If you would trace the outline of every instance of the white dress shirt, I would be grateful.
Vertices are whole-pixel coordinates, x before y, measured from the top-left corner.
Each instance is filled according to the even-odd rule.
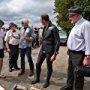
[[[68,49],[78,51],[82,51],[80,50],[85,51],[85,55],[90,55],[90,22],[84,19],[85,18],[80,18],[72,29],[69,36],[67,43],[67,45]]]
[[[14,36],[19,36],[20,33],[19,30],[16,30],[14,33],[12,30],[8,30],[10,31],[7,31],[5,38],[5,41],[9,41],[9,44],[14,45],[18,45],[19,43],[19,39],[17,39],[13,37],[12,36],[12,32]]]
[[[3,49],[3,42],[4,36],[4,32],[1,28],[0,31],[0,49]]]

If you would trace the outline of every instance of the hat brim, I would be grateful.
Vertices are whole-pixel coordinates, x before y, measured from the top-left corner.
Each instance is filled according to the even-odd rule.
[[[72,15],[79,14],[77,13],[71,13],[71,12],[67,14]]]

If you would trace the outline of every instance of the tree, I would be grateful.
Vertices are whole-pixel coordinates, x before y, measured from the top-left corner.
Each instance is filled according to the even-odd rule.
[[[80,6],[83,10],[84,11],[83,14],[84,18],[85,18],[90,21],[90,0],[75,0],[74,5],[76,6]]]
[[[76,6],[74,7],[79,6],[84,10],[84,13],[83,14],[86,19],[90,20],[90,15],[89,17],[90,13],[90,0],[55,0],[54,4],[55,6],[55,10],[54,8],[55,13],[58,13],[57,20],[58,26],[59,24],[62,29],[63,30],[67,32],[67,31],[71,29],[73,25],[71,24],[69,19],[68,16],[68,9],[71,7]]]

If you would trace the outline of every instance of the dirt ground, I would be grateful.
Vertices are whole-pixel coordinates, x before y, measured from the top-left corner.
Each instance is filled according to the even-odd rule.
[[[9,72],[8,65],[8,54],[7,52],[5,53],[4,64],[2,72],[5,76],[6,74],[6,78],[4,79],[0,79],[0,85],[6,89],[4,90],[12,90],[13,86],[16,84],[22,85],[28,88],[28,90],[60,90],[60,87],[65,84],[66,80],[67,68],[68,59],[67,52],[67,48],[66,46],[62,46],[59,51],[59,53],[57,57],[56,61],[54,61],[53,66],[53,74],[51,79],[51,83],[49,87],[45,89],[42,88],[43,83],[44,85],[46,74],[46,64],[45,60],[42,66],[41,78],[41,82],[37,84],[33,85],[30,84],[30,83],[34,78],[34,76],[33,76],[29,78],[28,76],[29,72],[29,68],[27,59],[27,57],[25,61],[26,63],[26,72],[24,76],[20,77],[18,77],[18,73],[21,71],[16,71],[14,70],[13,72]],[[32,55],[34,63],[35,65],[36,63],[39,50],[39,48],[34,49],[32,51]],[[85,83],[84,90],[90,90],[90,78],[85,78]],[[20,58],[19,56],[18,62],[19,68],[20,66]]]

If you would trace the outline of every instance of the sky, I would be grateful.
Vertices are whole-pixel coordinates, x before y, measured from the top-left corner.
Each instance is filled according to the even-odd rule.
[[[15,22],[16,24],[20,24],[23,19],[29,19],[30,25],[32,25],[41,26],[40,21],[40,15],[44,13],[48,13],[48,14],[50,17],[51,21],[55,23],[56,19],[54,18],[55,16],[53,12],[55,11],[53,11],[54,7],[54,0],[0,0],[0,19],[4,21],[6,23],[4,24],[9,24],[11,22]]]

